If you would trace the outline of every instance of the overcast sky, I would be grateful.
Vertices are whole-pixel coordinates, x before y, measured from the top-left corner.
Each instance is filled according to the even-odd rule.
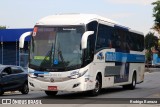
[[[118,22],[131,28],[142,32],[146,35],[150,30],[154,23],[154,18],[152,17],[153,9],[153,5],[152,7],[151,3],[157,0],[1,0],[0,5],[0,25],[4,25],[10,28],[33,28],[34,25],[39,19],[49,15],[51,15],[59,13],[89,13],[96,14],[109,18]]]

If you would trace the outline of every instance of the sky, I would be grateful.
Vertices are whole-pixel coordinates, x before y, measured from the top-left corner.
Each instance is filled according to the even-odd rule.
[[[142,32],[146,34],[150,31],[154,23],[154,18],[152,17],[153,11],[153,5],[150,4],[155,1],[157,0],[1,0],[0,5],[0,25],[7,26],[7,28],[33,28],[36,22],[40,19],[46,16],[51,15],[62,13],[82,13],[95,14],[100,15],[113,20],[121,24],[131,28]]]

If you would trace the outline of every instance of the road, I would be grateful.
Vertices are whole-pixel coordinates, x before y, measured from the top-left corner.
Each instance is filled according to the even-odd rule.
[[[95,97],[91,97],[87,95],[85,94],[87,93],[75,93],[59,92],[57,96],[55,97],[48,97],[44,92],[38,91],[32,91],[27,95],[22,95],[22,94],[18,92],[10,93],[5,93],[3,97],[2,95],[1,98],[24,98],[41,99],[46,99],[49,101],[56,101],[53,103],[60,104],[64,104],[62,103],[68,104],[72,103],[74,104],[75,102],[80,103],[88,104],[96,103],[96,101],[99,105],[103,99],[106,99],[119,98],[119,100],[123,98],[127,98],[132,99],[137,98],[135,99],[144,98],[160,98],[160,69],[154,68],[149,70],[151,71],[145,73],[145,78],[143,83],[137,85],[135,90],[124,90],[121,86],[117,87],[107,88],[108,89],[103,89],[100,95]],[[79,102],[79,99],[89,99],[88,101],[84,100],[81,100],[81,102]]]

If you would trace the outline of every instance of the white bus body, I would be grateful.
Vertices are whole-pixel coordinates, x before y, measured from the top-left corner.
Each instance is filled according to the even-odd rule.
[[[144,47],[144,37],[142,33],[138,32],[126,27],[122,26],[111,20],[97,15],[89,14],[60,14],[46,17],[38,21],[34,28],[32,35],[30,50],[30,58],[28,71],[29,75],[28,82],[29,80],[29,86],[31,90],[40,90],[45,91],[47,95],[55,95],[59,91],[73,91],[77,92],[82,91],[89,91],[93,95],[98,95],[101,88],[116,86],[122,86],[126,88],[134,89],[137,83],[143,82],[144,78],[144,68],[145,64]],[[76,55],[77,53],[72,54],[69,49],[78,44],[79,52],[77,57]],[[46,36],[50,34],[54,36]],[[69,36],[73,34],[76,36]]]

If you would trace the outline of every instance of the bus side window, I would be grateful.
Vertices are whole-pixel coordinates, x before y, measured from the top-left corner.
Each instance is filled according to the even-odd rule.
[[[112,39],[111,37],[112,43],[112,47],[115,48],[116,46],[116,37],[114,31],[113,31],[111,35]]]
[[[101,24],[99,24],[98,31],[97,39],[96,44],[96,50],[98,50],[104,48],[106,44],[104,43],[106,42],[105,37],[105,26]]]
[[[121,44],[120,36],[117,31],[114,33],[115,41],[115,48],[119,48],[120,50]]]
[[[111,48],[112,48],[112,40],[110,39],[108,39],[108,47]]]
[[[118,37],[116,43],[116,48],[120,48],[121,46],[121,42]]]
[[[98,51],[102,49],[109,48],[113,48],[113,43],[114,45],[113,41],[114,42],[113,38],[115,38],[111,36],[113,36],[113,27],[107,26],[108,25],[99,24],[98,28],[98,32],[96,44],[96,50]]]

